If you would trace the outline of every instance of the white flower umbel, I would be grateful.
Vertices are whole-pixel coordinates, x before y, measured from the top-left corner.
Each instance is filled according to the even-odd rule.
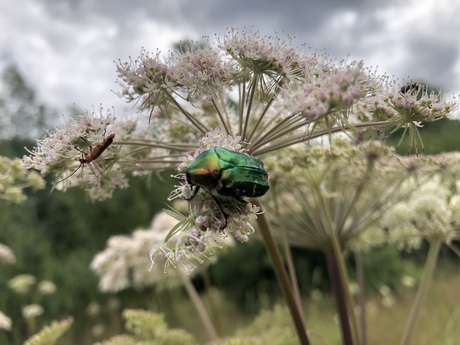
[[[418,124],[448,117],[457,109],[457,100],[445,101],[440,99],[440,95],[428,94],[425,87],[418,93],[409,88],[402,91],[395,81],[367,67],[360,61],[335,61],[324,54],[309,54],[291,45],[291,39],[284,40],[277,35],[263,36],[254,32],[231,29],[222,37],[216,37],[217,45],[208,38],[182,46],[165,56],[158,52],[152,54],[144,50],[136,60],[116,63],[121,89],[120,96],[127,101],[138,101],[139,110],[149,115],[128,121],[116,120],[114,116],[101,110],[83,115],[65,128],[49,132],[23,161],[26,167],[39,170],[43,176],[54,172],[56,188],[63,190],[76,185],[86,189],[92,199],[98,200],[110,197],[114,189],[127,187],[126,174],[144,175],[155,171],[173,169],[180,165],[179,156],[205,148],[199,140],[221,127],[222,134],[233,138],[243,151],[256,156],[335,132],[362,129],[410,128],[412,139],[417,139],[416,132]],[[113,143],[98,150],[112,133]],[[87,155],[93,162],[82,163]]]
[[[418,180],[408,181],[418,186],[417,190],[409,200],[400,203],[395,209],[386,216],[382,223],[388,234],[388,241],[395,243],[400,247],[408,249],[417,248],[424,239],[429,243],[428,252],[422,275],[406,326],[400,344],[410,344],[414,334],[417,322],[427,295],[435,271],[440,250],[444,243],[460,256],[460,251],[451,241],[460,238],[459,207],[458,202],[460,193],[458,187],[460,160],[460,153],[445,153],[430,157],[433,166],[437,168],[437,174],[421,185]]]
[[[42,139],[37,141],[37,146],[30,152],[32,156],[24,156],[23,163],[27,168],[39,170],[43,176],[53,172],[56,177],[54,188],[64,191],[69,188],[79,186],[87,191],[91,199],[100,200],[110,198],[115,188],[125,188],[129,185],[125,174],[119,166],[117,157],[119,150],[116,145],[112,145],[113,140],[125,140],[128,134],[134,130],[136,125],[135,121],[115,121],[115,117],[108,111],[104,115],[101,107],[99,114],[93,113],[87,113],[76,118],[67,127],[50,132]]]
[[[140,57],[126,62],[119,61],[116,66],[121,88],[120,97],[129,102],[136,101],[141,114],[136,120],[123,125],[111,115],[87,114],[66,129],[50,132],[48,137],[40,141],[30,157],[23,160],[27,167],[38,169],[44,174],[54,172],[57,176],[57,187],[64,190],[71,186],[82,186],[94,200],[110,197],[116,187],[127,187],[126,174],[141,175],[153,172],[178,169],[178,177],[183,180],[170,198],[190,196],[191,191],[182,174],[190,163],[200,152],[218,145],[265,159],[269,154],[293,145],[338,132],[357,132],[367,128],[380,131],[390,128],[417,128],[420,122],[430,122],[450,116],[457,108],[457,100],[445,101],[424,91],[417,95],[409,89],[402,92],[395,81],[367,67],[360,61],[336,61],[324,54],[308,53],[302,48],[293,47],[291,38],[283,39],[279,35],[263,36],[255,32],[231,29],[222,37],[216,37],[216,44],[206,37],[202,41],[183,44],[166,55],[142,51]],[[193,257],[219,239],[223,213],[228,214],[228,225],[224,231],[233,233],[240,241],[247,241],[254,230],[252,225],[259,208],[232,198],[223,201],[220,209],[205,191],[201,191],[190,203],[189,214],[183,217],[173,233],[179,237],[173,247],[160,246],[153,251],[154,259],[159,252],[165,258],[173,259]],[[113,142],[99,157],[87,165],[80,161],[111,134],[115,134]]]
[[[439,166],[438,173],[429,180],[420,185],[409,200],[397,204],[382,220],[382,226],[387,230],[388,236],[387,240],[392,243],[396,243],[400,248],[411,249],[419,247],[423,239],[432,240],[438,240],[451,246],[453,239],[460,238],[460,203],[460,190],[456,182],[459,180],[460,157],[459,153],[444,153],[436,156],[431,156],[433,166]],[[419,181],[410,181],[412,185]]]
[[[381,244],[383,233],[377,232],[363,236],[370,228],[374,230],[378,221],[392,205],[403,197],[400,188],[403,182],[414,173],[403,164],[404,160],[395,153],[393,148],[383,146],[378,142],[366,142],[357,146],[345,141],[335,141],[332,147],[319,147],[309,148],[302,146],[287,150],[279,156],[266,161],[267,169],[274,179],[281,217],[276,221],[285,223],[287,237],[291,245],[319,249],[325,252],[332,251],[332,236],[336,237],[342,248],[359,247],[367,247],[371,245],[370,240]],[[275,236],[282,236],[277,229]]]

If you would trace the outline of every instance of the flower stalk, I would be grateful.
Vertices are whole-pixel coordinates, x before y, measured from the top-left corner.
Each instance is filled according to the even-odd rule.
[[[176,271],[192,302],[195,307],[206,330],[211,341],[217,341],[218,337],[216,330],[203,303],[202,299],[201,299],[189,278],[181,269],[177,269]]]
[[[421,281],[414,301],[412,307],[400,344],[403,345],[411,345],[417,322],[420,315],[420,312],[426,298],[430,284],[432,280],[438,257],[439,252],[442,244],[442,240],[438,238],[433,238],[430,242],[428,254],[425,264]]]
[[[362,254],[361,251],[354,251],[355,260],[356,266],[356,271],[357,281],[359,289],[358,296],[359,301],[360,317],[360,337],[362,345],[368,345],[367,338],[367,324],[366,301],[365,297],[364,274],[362,258]]]
[[[286,263],[288,268],[288,273],[290,278],[292,290],[297,302],[298,308],[299,311],[303,320],[303,324],[305,324],[305,315],[301,296],[293,259],[290,245],[289,244],[287,236],[287,231],[288,231],[284,225],[285,223],[279,207],[276,186],[276,181],[272,186],[273,199],[276,219],[278,219],[280,224],[281,240],[283,247],[286,259]]]
[[[330,231],[329,231],[332,249],[332,252],[325,253],[328,259],[328,268],[332,270],[331,278],[337,281],[333,284],[338,290],[335,294],[338,303],[339,315],[341,319],[341,326],[343,338],[346,345],[360,344],[360,342],[356,318],[354,312],[354,302],[349,287],[350,286],[346,266],[344,260],[344,256],[329,214],[324,198],[321,193],[318,194],[322,196],[320,202],[323,209],[324,215],[326,215],[326,224]]]

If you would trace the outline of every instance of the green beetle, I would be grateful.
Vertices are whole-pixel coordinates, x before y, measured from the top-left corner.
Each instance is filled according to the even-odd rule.
[[[225,228],[227,223],[227,216],[224,211],[217,198],[219,196],[228,197],[232,197],[241,202],[244,202],[244,197],[258,197],[262,196],[269,190],[268,175],[261,160],[243,153],[230,150],[218,146],[200,153],[189,166],[186,171],[186,175],[187,183],[193,187],[195,187],[191,196],[186,200],[191,200],[198,192],[200,188],[204,188],[208,189],[212,197],[218,206],[224,218],[224,223],[221,229]]]

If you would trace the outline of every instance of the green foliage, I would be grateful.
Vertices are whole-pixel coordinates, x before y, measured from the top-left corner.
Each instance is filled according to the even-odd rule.
[[[227,253],[220,255],[218,261],[210,267],[210,272],[212,284],[220,290],[224,292],[228,298],[247,310],[254,310],[258,308],[262,296],[270,296],[269,300],[274,301],[281,296],[271,264],[262,242],[258,241],[251,241],[244,244],[236,243],[235,247]],[[326,270],[326,264],[324,256],[321,252],[299,248],[291,248],[301,291],[307,295],[311,289],[328,289],[328,284]],[[271,307],[269,304],[264,307]]]
[[[126,321],[125,326],[130,335],[119,335],[101,343],[97,343],[96,345],[193,345],[198,344],[192,335],[183,330],[177,329],[170,330],[164,321],[164,315],[141,310],[135,310],[131,309],[123,311],[123,316]]]
[[[165,332],[159,335],[155,345],[198,345],[198,344],[192,335],[185,331],[181,329],[172,329]]]
[[[220,340],[210,343],[210,345],[260,345],[265,344],[259,339],[255,337],[231,337],[233,338],[228,338]]]
[[[293,327],[291,317],[287,308],[279,305],[276,305],[273,310],[266,310],[262,311],[252,324],[245,328],[238,331],[236,335],[243,336],[257,336],[262,342],[262,344],[279,345],[297,345],[299,341]]]
[[[33,336],[28,340],[26,341],[24,345],[54,345],[61,336],[72,326],[73,322],[73,318],[69,318],[58,322],[54,320],[50,325],[45,327],[37,334]]]
[[[425,123],[419,130],[424,146],[423,154],[435,154],[445,152],[458,151],[460,148],[460,137],[458,134],[460,130],[460,120],[451,119],[443,119],[438,121],[430,123]],[[389,145],[397,146],[403,130],[399,130],[390,136],[385,142]],[[405,138],[401,143],[397,149],[397,153],[404,155],[408,154],[409,138]]]
[[[136,341],[132,336],[128,335],[120,335],[112,337],[108,340],[101,342],[96,343],[95,345],[153,345],[155,344],[151,341]]]
[[[253,241],[243,244],[237,243],[234,249],[219,257],[219,261],[210,267],[211,279],[214,285],[223,291],[240,305],[250,308],[252,303],[255,308],[254,302],[261,293],[272,295],[278,292],[276,281],[269,259],[261,242]]]
[[[146,340],[153,339],[157,338],[159,334],[163,333],[167,330],[167,326],[164,320],[164,315],[160,314],[157,314],[142,310],[126,310],[123,312],[123,316],[127,322],[125,326],[128,332],[132,333],[137,339],[142,340]]]
[[[420,273],[411,261],[403,258],[401,252],[393,246],[383,246],[385,247],[375,248],[373,250],[363,254],[363,267],[365,278],[365,288],[369,293],[377,292],[381,286],[385,285],[395,290],[399,289],[403,286],[402,279],[406,276],[411,276],[417,280]]]

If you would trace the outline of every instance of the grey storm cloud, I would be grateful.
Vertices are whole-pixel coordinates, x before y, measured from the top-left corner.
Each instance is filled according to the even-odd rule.
[[[22,71],[26,71],[33,85],[39,85],[41,94],[55,102],[97,104],[101,102],[112,102],[115,74],[113,60],[135,58],[143,47],[150,51],[167,49],[181,39],[199,39],[203,36],[224,35],[227,29],[233,28],[257,31],[264,35],[276,33],[294,37],[294,45],[306,44],[315,50],[323,50],[336,59],[364,60],[366,66],[378,66],[379,71],[402,78],[410,77],[460,92],[459,54],[460,44],[457,35],[460,30],[460,3],[429,0],[368,0],[346,1],[336,0],[290,1],[268,0],[202,0],[198,1],[182,0],[62,0],[18,0],[22,6],[7,1],[0,4],[0,29],[9,34],[0,35],[0,61],[14,61]]]
[[[422,76],[421,79],[427,79],[423,81],[432,83],[436,86],[443,85],[445,89],[454,87],[454,71],[459,60],[459,47],[448,41],[439,40],[435,40],[430,37],[422,36],[414,36],[409,39],[407,44],[409,53],[406,62],[410,69],[410,73],[413,77]]]

